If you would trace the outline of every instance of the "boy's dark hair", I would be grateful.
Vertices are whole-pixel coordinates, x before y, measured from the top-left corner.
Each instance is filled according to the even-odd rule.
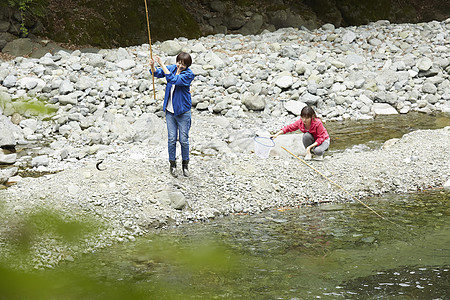
[[[317,118],[315,111],[310,106],[306,106],[301,110],[301,114],[300,116],[304,118],[309,118],[313,119]]]
[[[191,66],[192,62],[192,58],[191,58],[190,54],[189,54],[185,52],[181,52],[177,55],[176,60],[176,62],[178,62],[180,61],[187,67]]]

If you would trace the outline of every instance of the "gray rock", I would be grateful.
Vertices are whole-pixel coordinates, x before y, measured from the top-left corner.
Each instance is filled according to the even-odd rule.
[[[225,63],[219,56],[214,53],[210,51],[211,52],[206,53],[205,56],[205,60],[215,68],[220,68],[218,69],[225,67],[226,64]]]
[[[161,44],[160,49],[163,52],[170,56],[174,56],[179,54],[182,50],[182,46],[178,42],[169,40],[170,41],[165,41]]]
[[[134,141],[136,133],[136,130],[131,126],[129,121],[125,116],[118,114],[116,114],[114,119],[110,127],[110,131],[117,136],[117,139],[124,142],[130,142]]]
[[[46,86],[46,82],[43,80],[38,78],[30,77],[25,77],[18,80],[17,80],[16,84],[19,86],[28,90],[33,90],[37,92],[40,92]]]
[[[48,155],[39,155],[41,156],[34,157],[31,162],[32,167],[47,166],[49,165],[50,161]]]
[[[10,26],[10,22],[4,21],[5,20],[0,20],[0,32],[7,32]]]
[[[256,95],[246,94],[244,94],[241,101],[249,110],[260,111],[264,109],[265,107],[265,102],[264,98]]]
[[[425,99],[428,103],[432,104],[436,104],[439,100],[439,99],[436,95],[430,94],[429,94],[425,96],[424,101]]]
[[[87,76],[80,76],[73,87],[77,90],[83,91],[89,88],[94,88],[95,86],[95,81],[91,78]]]
[[[284,105],[285,109],[289,112],[297,116],[300,116],[301,112],[301,110],[307,105],[303,102],[299,101],[289,100]]]
[[[382,41],[376,38],[371,39],[369,40],[369,44],[373,46],[380,46],[382,43]]]
[[[398,114],[397,110],[393,107],[390,105],[386,103],[374,103],[371,110],[374,114],[379,115],[385,115]]]
[[[429,71],[432,66],[432,62],[430,58],[426,57],[419,59],[416,64],[416,66],[419,70],[420,71]]]
[[[88,59],[88,64],[93,67],[95,68],[99,68],[104,66],[105,64],[105,60],[104,60],[102,55],[101,54],[91,53],[87,53],[86,56]]]
[[[210,6],[212,11],[215,12],[224,13],[226,10],[226,6],[224,2],[222,1],[211,1]]]
[[[308,105],[315,105],[320,99],[320,97],[318,96],[313,95],[309,93],[306,93],[306,94],[302,96],[300,100]]]
[[[13,87],[15,86],[17,81],[17,77],[13,75],[8,75],[7,77],[6,75],[6,79],[5,77],[3,81],[3,86],[8,88]]]
[[[136,65],[135,61],[130,59],[124,59],[117,63],[117,66],[122,69],[124,70],[128,70],[135,67]]]
[[[430,82],[426,82],[422,87],[422,91],[425,93],[430,94],[435,94],[437,92],[437,88],[434,84]]]
[[[329,63],[335,67],[339,69],[344,68],[345,68],[346,64],[338,60],[333,60]]]
[[[11,167],[13,168],[1,169],[0,170],[0,184],[4,184],[8,182],[9,178],[10,178],[16,175],[18,171],[18,168],[16,167]],[[1,157],[1,153],[0,155]]]
[[[328,23],[324,24],[321,28],[322,30],[329,31],[334,31],[335,29],[335,25],[333,24]]]
[[[196,43],[191,49],[192,52],[197,53],[203,53],[207,52],[207,50],[203,44],[199,42],[200,43]]]
[[[448,179],[444,184],[443,186],[445,190],[450,190],[450,179]]]
[[[286,89],[292,86],[293,84],[293,78],[290,76],[283,76],[279,78],[275,81],[275,84],[279,87],[283,89]]]
[[[237,77],[233,76],[227,76],[227,77],[223,79],[222,85],[226,88],[228,88],[234,86],[238,83],[238,81]]]
[[[308,69],[308,65],[304,62],[296,62],[294,67],[295,71],[298,75],[303,75],[306,71]]]
[[[345,57],[344,62],[347,66],[358,65],[363,63],[367,60],[363,56],[355,54],[350,54]]]
[[[153,145],[157,145],[161,143],[162,140],[165,144],[165,138],[166,131],[164,122],[159,118],[156,115],[148,113],[144,113],[132,124],[132,128],[135,133],[134,137],[134,141],[137,142],[147,141]]]
[[[62,95],[58,97],[59,103],[61,103],[63,105],[71,104],[72,105],[76,105],[78,102],[76,95],[73,93],[72,93],[68,95]]]
[[[207,110],[209,106],[209,102],[203,101],[205,102],[200,102],[195,106],[197,110],[201,111],[206,110]]]
[[[63,80],[60,85],[59,88],[59,92],[61,95],[65,95],[70,93],[74,91],[74,87],[73,83],[67,80]]]
[[[0,114],[0,147],[7,146],[14,146],[16,145],[16,141],[22,138],[22,134],[19,128],[11,122],[9,118],[5,116]]]
[[[7,153],[9,154],[4,153],[3,149],[0,149],[0,164],[13,164],[15,163],[17,158],[17,154],[15,153]]]
[[[13,56],[18,57],[26,56],[31,54],[35,48],[39,48],[40,44],[31,41],[31,39],[27,38],[19,38],[7,43],[3,49],[2,50],[3,53],[9,54]]]
[[[350,44],[351,43],[356,39],[356,35],[355,33],[351,31],[347,31],[342,37],[342,42],[346,44]]]
[[[244,35],[254,35],[259,33],[261,29],[264,22],[263,16],[259,14],[254,14],[239,30],[240,33]]]

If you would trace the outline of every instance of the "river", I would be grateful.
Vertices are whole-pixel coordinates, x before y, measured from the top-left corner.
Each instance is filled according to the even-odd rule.
[[[360,204],[327,204],[319,206],[305,206],[291,209],[281,208],[270,210],[258,215],[234,215],[204,223],[188,224],[156,232],[133,243],[119,244],[95,254],[87,255],[75,264],[70,263],[63,267],[71,273],[86,274],[92,279],[122,292],[129,291],[137,299],[362,299],[448,299],[448,283],[450,279],[450,243],[449,194],[441,190],[402,195],[385,195],[378,198],[366,199],[366,203],[387,219],[380,218]]]
[[[153,231],[148,235],[126,243],[114,245],[66,262],[54,269],[39,271],[31,280],[27,277],[22,286],[27,286],[31,296],[39,290],[39,297],[21,297],[21,299],[47,299],[51,298],[78,299],[291,299],[448,299],[450,276],[450,193],[440,189],[410,194],[389,194],[362,200],[380,214],[382,218],[358,203],[329,203],[313,206],[274,208],[257,215],[237,214],[199,223],[192,223]],[[409,114],[405,116],[384,116],[368,121],[327,122],[326,126],[333,138],[330,153],[342,151],[367,151],[381,146],[383,142],[391,138],[397,138],[412,130],[441,128],[450,125],[450,118],[446,115]],[[15,280],[17,286],[21,281]]]

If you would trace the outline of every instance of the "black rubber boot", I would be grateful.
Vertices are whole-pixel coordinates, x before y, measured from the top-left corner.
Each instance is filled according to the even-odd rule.
[[[189,177],[190,174],[189,173],[188,166],[189,160],[183,160],[182,163],[182,168],[183,174],[185,177]]]
[[[170,163],[170,174],[176,178],[178,176],[176,172],[176,161],[169,161]]]

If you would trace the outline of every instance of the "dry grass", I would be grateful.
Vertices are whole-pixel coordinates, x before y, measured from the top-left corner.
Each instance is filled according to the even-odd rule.
[[[15,57],[9,54],[4,53],[0,52],[0,61],[9,61],[14,59]]]

